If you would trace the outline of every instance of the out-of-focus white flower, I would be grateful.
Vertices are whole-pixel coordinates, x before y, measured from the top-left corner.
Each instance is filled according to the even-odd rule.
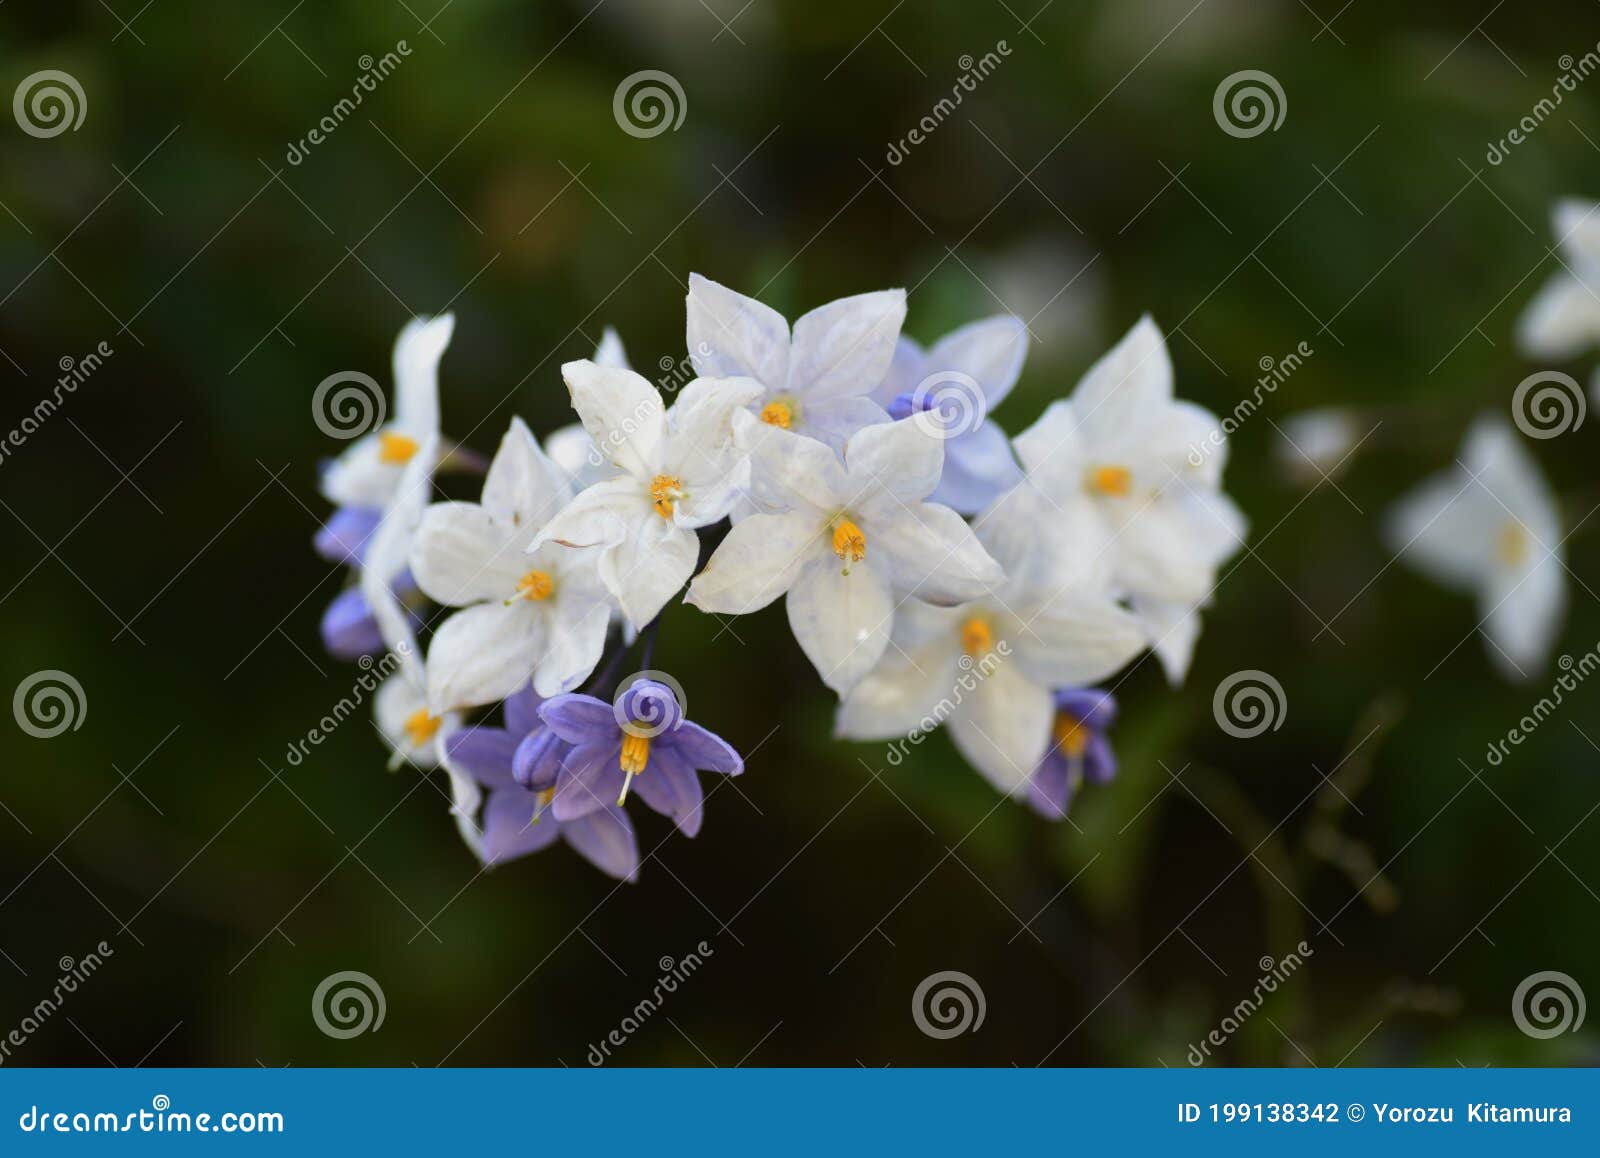
[[[1341,467],[1362,436],[1356,416],[1345,408],[1330,407],[1298,412],[1281,423],[1281,437],[1274,450],[1282,471],[1296,480],[1315,481],[1325,476],[1332,477]]]
[[[1104,558],[1112,588],[1129,599],[1136,614],[1145,620],[1154,648],[1172,682],[1181,682],[1191,658],[1199,611],[1209,600],[1218,568],[1243,542],[1246,521],[1220,487],[1227,449],[1217,417],[1197,405],[1173,399],[1173,368],[1162,334],[1147,316],[1083,376],[1071,398],[1055,402],[1014,443],[1031,486],[1062,516],[1086,528],[1075,549]],[[1210,450],[1196,462],[1193,449],[1203,444]],[[1093,512],[1095,520],[1077,519],[1080,508]]]
[[[1562,268],[1552,275],[1527,306],[1518,321],[1517,341],[1524,354],[1536,358],[1564,359],[1600,343],[1600,203],[1570,198],[1557,202],[1551,215],[1559,253],[1564,259]]]
[[[752,471],[766,479],[762,497],[769,512],[751,514],[736,524],[692,584],[687,601],[711,613],[740,614],[759,610],[787,591],[787,615],[798,642],[829,687],[844,695],[879,661],[889,640],[898,601],[952,604],[975,598],[1004,579],[1004,574],[959,515],[948,507],[924,500],[939,482],[945,444],[925,416],[862,428],[847,441],[842,461],[823,443],[772,431],[743,411],[735,414],[736,436],[752,445]]]
[[[1423,482],[1394,506],[1386,519],[1385,536],[1391,549],[1438,582],[1476,593],[1491,659],[1508,678],[1524,679],[1545,666],[1565,611],[1566,586],[1561,527],[1556,501],[1538,468],[1508,425],[1495,415],[1483,415],[1469,429],[1455,467]]]

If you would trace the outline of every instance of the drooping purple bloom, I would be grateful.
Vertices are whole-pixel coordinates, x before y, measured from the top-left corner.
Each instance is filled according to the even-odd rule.
[[[591,863],[614,878],[633,881],[640,863],[635,833],[625,811],[616,805],[595,809],[576,819],[564,820],[550,810],[556,773],[564,747],[558,739],[554,746],[539,739],[551,735],[539,718],[540,698],[529,688],[504,702],[504,728],[477,726],[454,733],[445,743],[452,763],[470,775],[489,792],[481,814],[482,839],[480,852],[485,864],[491,867],[543,849],[560,838]],[[516,769],[525,768],[536,789],[520,784]],[[532,758],[522,758],[523,750],[535,753]]]
[[[914,340],[901,336],[888,375],[873,396],[896,421],[924,411],[937,416],[946,431],[944,470],[939,484],[929,497],[967,515],[978,513],[1023,477],[1004,431],[986,415],[1008,395],[1020,374],[1028,345],[1027,327],[1018,317],[999,316],[966,325],[948,334],[926,352]]]
[[[687,720],[672,689],[657,681],[640,679],[625,689],[613,704],[585,694],[565,694],[545,701],[539,713],[551,732],[573,747],[559,766],[551,812],[559,821],[575,820],[621,803],[631,789],[652,809],[672,819],[686,836],[694,837],[702,825],[704,796],[697,773],[701,770],[737,775],[743,772],[743,760],[729,744],[708,730]]]
[[[364,656],[377,655],[385,651],[387,647],[370,605],[359,587],[353,586],[342,590],[326,608],[320,624],[321,635],[325,649],[336,659],[354,661]],[[405,602],[418,593],[418,588],[408,568],[397,576],[393,585],[397,598]],[[414,626],[420,626],[420,621],[413,612]]]
[[[1092,688],[1059,690],[1055,694],[1055,714],[1051,746],[1030,780],[1027,799],[1032,808],[1048,819],[1057,820],[1064,818],[1072,800],[1084,779],[1100,785],[1109,782],[1116,774],[1116,758],[1106,733],[1117,715],[1116,701],[1110,692]]]
[[[374,507],[345,506],[336,508],[313,538],[314,549],[319,556],[330,562],[359,566],[365,555],[367,546],[382,520],[382,510]]]

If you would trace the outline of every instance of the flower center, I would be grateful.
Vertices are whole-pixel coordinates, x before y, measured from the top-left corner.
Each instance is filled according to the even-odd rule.
[[[553,579],[546,571],[535,569],[528,572],[518,580],[516,597],[534,601],[542,601],[550,597],[554,589]]]
[[[1078,758],[1082,756],[1088,745],[1091,735],[1089,729],[1078,719],[1068,712],[1059,712],[1054,723],[1054,737],[1059,748],[1069,758]]]
[[[970,657],[976,658],[992,651],[994,642],[992,629],[986,619],[974,617],[965,621],[960,628],[961,645],[965,654]]]
[[[793,409],[790,404],[776,399],[766,404],[758,414],[761,422],[787,430],[791,428],[794,416]]]
[[[415,454],[419,448],[419,443],[409,436],[391,431],[382,431],[379,436],[379,460],[385,464],[398,465],[408,462]]]
[[[831,542],[833,552],[846,563],[845,574],[848,574],[850,564],[863,561],[866,553],[866,539],[859,526],[848,518],[840,517],[833,526]]]
[[[682,497],[683,493],[680,479],[675,476],[659,474],[652,479],[650,486],[651,499],[655,511],[662,519],[669,519],[673,516],[676,501]]]
[[[440,728],[441,722],[439,718],[431,716],[425,708],[419,708],[407,718],[403,726],[409,740],[413,747],[421,747],[431,740]]]
[[[1505,523],[1501,528],[1497,537],[1495,551],[1500,562],[1507,566],[1517,566],[1525,562],[1528,552],[1528,534],[1520,524],[1513,521]]]
[[[535,793],[535,806],[530,826],[540,824],[544,812],[551,802],[555,794],[555,789],[553,786]]]
[[[623,787],[617,802],[619,806],[624,803],[633,777],[643,772],[648,761],[650,749],[650,737],[626,731],[623,736],[619,758],[619,766],[626,775]]]
[[[1087,483],[1089,489],[1104,495],[1119,497],[1125,497],[1130,493],[1132,484],[1132,472],[1124,466],[1109,465],[1097,467],[1090,472]]]

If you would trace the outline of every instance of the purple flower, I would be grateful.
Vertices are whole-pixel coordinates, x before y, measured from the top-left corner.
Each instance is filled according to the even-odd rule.
[[[945,459],[940,484],[928,497],[969,515],[977,513],[1023,478],[1004,431],[986,415],[1008,395],[1020,374],[1028,345],[1027,328],[1019,318],[1001,315],[953,330],[926,352],[912,339],[901,337],[886,379],[872,395],[896,421],[926,410],[935,414],[946,428]]]
[[[552,814],[561,821],[575,820],[624,801],[631,787],[653,810],[671,818],[686,836],[693,837],[701,827],[703,796],[697,769],[737,775],[743,772],[743,758],[721,738],[686,719],[672,689],[654,680],[639,679],[620,694],[615,705],[585,694],[564,694],[545,701],[539,715],[557,737],[572,746],[556,776]]]
[[[560,838],[602,871],[615,878],[631,881],[636,877],[639,859],[636,837],[625,811],[617,806],[598,808],[569,821],[547,813],[554,793],[555,772],[566,749],[558,737],[553,745],[543,738],[552,736],[540,721],[540,698],[529,688],[504,702],[505,728],[477,726],[454,733],[445,743],[451,761],[489,791],[481,819],[482,832],[481,855],[486,865],[493,866],[543,849]],[[525,772],[534,789],[524,785],[518,772]]]
[[[375,507],[344,506],[336,509],[314,536],[313,543],[316,554],[330,562],[359,566],[364,557],[367,546],[381,521],[383,512]]]
[[[1053,743],[1029,781],[1028,802],[1040,814],[1051,820],[1063,819],[1078,788],[1085,779],[1097,784],[1108,783],[1115,775],[1116,759],[1106,733],[1116,716],[1117,704],[1110,692],[1090,688],[1060,690],[1055,693],[1056,714],[1053,729]]]
[[[320,624],[321,635],[325,649],[336,659],[352,661],[368,655],[377,655],[385,651],[387,647],[370,605],[358,585],[342,590],[326,608]],[[397,576],[393,585],[397,597],[404,602],[419,592],[409,569]],[[422,625],[420,620],[412,611],[413,627]]]

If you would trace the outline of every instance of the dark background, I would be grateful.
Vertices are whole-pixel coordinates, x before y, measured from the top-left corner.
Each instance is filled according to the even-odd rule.
[[[1449,463],[1465,425],[1532,371],[1509,341],[1517,313],[1550,271],[1548,208],[1559,194],[1600,194],[1600,81],[1592,78],[1499,167],[1484,155],[1600,36],[1594,3],[1132,2],[731,1],[245,3],[13,0],[0,8],[0,96],[40,68],[71,72],[88,96],[82,128],[45,140],[0,123],[0,427],[13,428],[52,387],[58,362],[108,342],[116,352],[0,469],[0,689],[44,668],[72,672],[88,699],[80,728],[47,741],[0,728],[0,1035],[52,991],[57,961],[107,941],[116,955],[10,1058],[10,1064],[580,1064],[655,984],[659,962],[707,942],[714,955],[614,1057],[619,1064],[1174,1064],[1256,985],[1258,961],[1308,941],[1307,965],[1219,1053],[1230,1064],[1547,1064],[1587,1059],[1593,1036],[1524,1037],[1508,1007],[1522,977],[1558,968],[1600,994],[1598,688],[1585,688],[1497,769],[1483,755],[1549,687],[1553,670],[1511,687],[1489,668],[1472,603],[1390,563],[1377,517],[1406,486]],[[746,778],[716,790],[697,841],[636,810],[649,860],[637,885],[620,889],[561,848],[481,876],[446,815],[442,779],[395,773],[363,714],[294,768],[283,755],[354,683],[358,672],[321,654],[315,624],[343,577],[311,555],[317,459],[339,449],[311,422],[310,392],[330,372],[358,368],[388,383],[388,348],[407,315],[452,307],[460,320],[443,368],[445,429],[487,452],[516,412],[542,432],[568,420],[558,367],[617,325],[640,368],[683,355],[683,290],[692,269],[762,297],[791,317],[836,296],[900,284],[911,290],[908,332],[924,340],[1005,307],[1032,318],[1036,338],[1021,386],[996,416],[1016,433],[1147,309],[1168,332],[1182,394],[1224,413],[1253,388],[1258,362],[1308,343],[1315,353],[1236,435],[1227,485],[1252,520],[1252,548],[1225,573],[1186,689],[1172,692],[1147,658],[1120,684],[1122,776],[1074,809],[1081,833],[1002,804],[938,735],[903,766],[829,737],[832,704],[774,608],[731,627],[681,607],[668,616],[656,660],[687,684],[694,715],[751,754]],[[1356,406],[1371,437],[1334,486],[1285,479],[1272,426],[1299,409]],[[317,982],[340,969],[371,973],[388,998],[382,1030],[344,1042],[319,1033],[308,1008]],[[1251,741],[1228,738],[1210,711],[1217,682],[1244,667],[1271,671],[1288,695],[1283,727]],[[946,968],[970,973],[988,998],[982,1029],[945,1042],[918,1032],[909,1005],[919,980]],[[1246,67],[1272,72],[1288,96],[1283,127],[1250,140],[1224,135],[1211,112],[1221,78]],[[620,131],[611,98],[624,76],[666,69],[688,96],[682,128],[647,140]],[[1576,524],[1596,503],[1594,428],[1533,445]],[[284,157],[376,57],[406,40],[412,55],[300,165]],[[884,155],[1000,39],[1011,54],[902,165]],[[1577,583],[1560,651],[1581,656],[1600,635],[1594,599]],[[1566,544],[1575,574],[1594,574],[1592,522]]]

